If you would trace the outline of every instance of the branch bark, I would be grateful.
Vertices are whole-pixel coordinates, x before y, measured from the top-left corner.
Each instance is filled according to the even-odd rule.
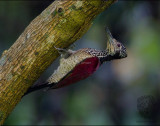
[[[54,2],[32,21],[11,47],[3,53],[0,59],[0,125],[2,125],[9,114],[20,100],[23,95],[27,90],[38,78],[45,69],[57,58],[59,54],[55,49],[54,46],[61,48],[65,48],[72,44],[78,39],[88,30],[92,23],[92,20],[101,12],[117,0],[84,0],[80,1],[74,0],[75,1],[66,0],[62,1],[58,0]]]

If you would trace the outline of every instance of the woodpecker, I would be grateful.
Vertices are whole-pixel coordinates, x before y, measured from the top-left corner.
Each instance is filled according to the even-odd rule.
[[[107,47],[104,51],[90,48],[85,48],[75,51],[68,49],[68,50],[55,47],[61,55],[60,64],[58,68],[54,72],[45,83],[41,84],[38,84],[31,87],[28,90],[25,94],[27,94],[36,90],[38,90],[47,87],[50,89],[54,89],[63,87],[77,82],[86,78],[95,72],[104,62],[109,61],[116,59],[121,59],[127,57],[127,54],[125,46],[121,43],[112,37],[112,36],[108,28],[106,28],[107,38]]]

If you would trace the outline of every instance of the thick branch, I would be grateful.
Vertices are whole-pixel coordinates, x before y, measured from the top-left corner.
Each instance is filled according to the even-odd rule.
[[[58,0],[54,2],[32,21],[29,25],[19,37],[15,43],[8,50],[3,53],[0,59],[0,124],[4,124],[3,123],[5,119],[15,106],[20,100],[23,95],[27,90],[38,78],[41,74],[58,56],[58,54],[54,47],[54,46],[62,48],[66,48],[67,47],[81,37],[89,28],[92,23],[92,20],[101,12],[106,8],[110,6],[115,0],[110,0],[106,1],[100,0],[85,0],[81,1],[73,0],[74,1],[66,0],[62,1]]]

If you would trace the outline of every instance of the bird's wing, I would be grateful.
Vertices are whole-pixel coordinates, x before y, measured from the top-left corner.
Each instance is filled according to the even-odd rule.
[[[98,58],[96,57],[91,57],[93,58],[88,58],[84,60],[75,66],[76,67],[65,76],[57,83],[53,84],[52,88],[58,88],[69,85],[73,83],[75,83],[86,78],[91,75],[94,71],[96,71],[100,64],[100,62]]]

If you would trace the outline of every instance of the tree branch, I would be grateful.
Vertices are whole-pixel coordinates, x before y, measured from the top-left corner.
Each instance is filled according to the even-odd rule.
[[[99,0],[94,1],[90,0],[85,0],[81,1],[73,0],[74,1],[66,0],[62,1],[58,0],[54,2],[32,21],[12,46],[8,50],[3,53],[0,59],[0,126],[5,120],[5,119],[13,109],[20,100],[23,95],[27,90],[39,77],[44,70],[57,58],[59,54],[55,49],[54,46],[62,48],[66,48],[78,39],[88,30],[92,23],[92,20],[101,12],[106,8],[110,6],[110,5],[117,0],[105,0],[107,1]]]

